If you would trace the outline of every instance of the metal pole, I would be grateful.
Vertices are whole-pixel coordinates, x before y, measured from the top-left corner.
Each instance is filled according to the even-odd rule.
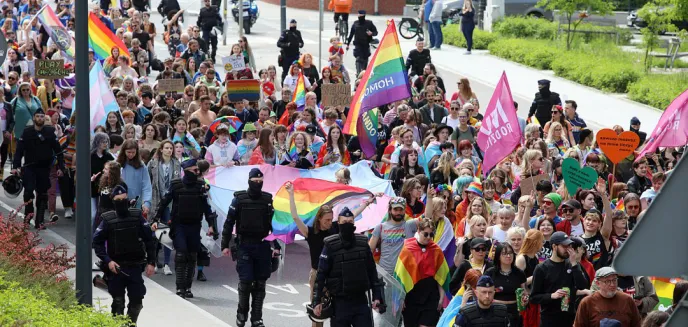
[[[286,0],[280,0],[280,18],[281,24],[280,26],[282,31],[286,30],[286,19],[287,21],[286,14]]]
[[[374,15],[379,15],[379,2],[380,1],[376,0],[374,2]]]
[[[90,107],[90,101],[85,92],[89,83],[88,38],[88,0],[76,0],[76,23],[75,27],[76,59],[76,77],[77,83],[76,88],[82,95],[76,98],[75,108],[81,108],[81,118],[76,120],[76,145],[77,151],[76,158],[77,166],[82,168],[76,170],[76,202],[78,210],[76,210],[76,292],[79,304],[92,305],[92,274],[91,270],[92,260],[92,238],[91,215],[90,170],[84,168],[90,166],[90,121],[86,117],[85,110]]]
[[[228,4],[227,3],[228,0],[224,0],[223,3],[224,8],[223,11],[223,18],[224,22],[223,29],[223,46],[226,46],[227,38],[228,21],[227,20],[227,8]]]
[[[243,22],[244,18],[243,15],[243,0],[238,0],[238,15],[239,33],[239,37],[241,37],[244,35]]]
[[[319,0],[319,38],[318,45],[319,43],[318,52],[319,63],[318,68],[322,69],[322,33],[324,29],[324,0]]]

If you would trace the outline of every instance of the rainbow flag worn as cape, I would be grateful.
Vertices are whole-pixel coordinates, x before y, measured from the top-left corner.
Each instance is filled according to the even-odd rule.
[[[119,51],[119,54],[130,58],[130,53],[122,40],[115,36],[109,28],[103,24],[101,20],[92,12],[89,12],[88,23],[88,27],[89,47],[94,50],[95,59],[99,60],[103,60],[110,56],[111,50],[116,47]]]
[[[304,77],[302,73],[300,73],[294,90],[292,100],[297,106],[297,111],[301,111],[305,108],[306,96],[306,90],[304,81]]]
[[[297,178],[292,183],[294,190],[294,195],[298,214],[302,221],[307,225],[312,226],[313,220],[317,212],[322,205],[328,205],[332,208],[343,204],[346,205],[353,211],[357,202],[372,195],[370,191],[361,188],[313,178]],[[286,243],[292,243],[296,234],[298,229],[291,215],[289,195],[283,185],[277,192],[273,200],[273,204],[275,212],[272,222],[273,230],[273,236],[278,239],[282,240]],[[360,219],[362,215],[355,219]]]
[[[673,295],[675,284],[681,279],[672,279],[656,277],[649,277],[655,289],[657,295],[659,299],[659,303],[653,310],[667,311],[672,305],[673,301]]]
[[[65,61],[74,61],[75,53],[75,42],[72,36],[68,32],[68,31],[60,21],[53,10],[49,5],[45,5],[36,13],[36,17],[39,21],[62,54],[63,54]]]
[[[369,64],[351,101],[350,109],[343,132],[350,135],[357,135],[357,127],[363,120],[363,114],[373,108],[411,97],[411,92],[404,61],[404,57],[401,51],[394,21],[390,20],[380,43]]]
[[[441,285],[445,292],[445,308],[451,298],[451,294],[449,290],[450,275],[448,266],[441,248],[435,242],[430,242],[423,251],[415,238],[409,238],[405,240],[394,270],[394,278],[398,280],[403,286],[407,294],[411,291],[416,283],[425,278],[432,277]],[[426,260],[431,262],[420,266],[417,264]]]

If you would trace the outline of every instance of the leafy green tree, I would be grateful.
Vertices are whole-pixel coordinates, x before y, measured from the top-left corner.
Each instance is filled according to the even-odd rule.
[[[668,32],[676,32],[677,28],[672,22],[681,18],[688,10],[685,9],[688,7],[680,3],[684,0],[652,0],[645,4],[638,12],[638,16],[646,23],[646,27],[641,28],[641,33],[643,37],[643,45],[645,49],[644,62],[645,70],[649,72],[652,62],[652,57],[651,52],[656,48],[660,47],[660,40],[659,35]]]
[[[611,13],[614,7],[612,2],[605,0],[539,0],[537,6],[550,10],[555,11],[564,16],[567,22],[567,29],[566,42],[567,50],[570,50],[574,38],[575,32],[579,25],[591,14],[603,15],[607,15]]]

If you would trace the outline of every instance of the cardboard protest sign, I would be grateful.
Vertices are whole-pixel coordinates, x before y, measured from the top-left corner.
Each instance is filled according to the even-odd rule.
[[[520,184],[522,197],[524,195],[530,195],[531,192],[535,191],[535,188],[537,184],[541,181],[545,180],[549,180],[549,176],[546,174],[542,174],[534,176],[521,180]]]
[[[113,19],[112,22],[116,31],[118,29],[129,19],[126,18],[115,18],[117,19]]]
[[[70,74],[69,70],[64,68],[64,59],[54,60],[47,60],[35,59],[35,77],[38,79],[60,79],[65,77]]]
[[[591,189],[595,186],[598,179],[598,175],[594,168],[588,167],[580,168],[580,163],[575,158],[567,158],[563,161],[562,168],[562,172],[567,190],[571,197],[575,195],[579,188],[584,189]]]
[[[260,80],[228,80],[226,84],[226,88],[229,100],[233,102],[245,100],[252,101],[260,101]]]
[[[241,55],[231,55],[223,57],[222,60],[225,71],[226,72],[240,71],[246,68],[245,63],[244,57],[240,54]]]
[[[351,89],[350,84],[321,84],[322,102],[322,106],[349,106],[351,103]]]
[[[180,93],[184,92],[185,85],[184,84],[184,79],[177,78],[175,79],[162,79],[158,80],[158,92],[160,93],[175,92]]]
[[[612,163],[617,164],[625,158],[632,154],[638,146],[640,141],[639,137],[636,133],[629,131],[624,132],[618,135],[613,129],[601,129],[596,136],[596,140],[600,148],[604,154]]]

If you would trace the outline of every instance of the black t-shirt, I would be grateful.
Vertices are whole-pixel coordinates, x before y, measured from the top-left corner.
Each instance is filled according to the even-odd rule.
[[[141,32],[133,32],[132,34],[132,38],[134,39],[138,39],[141,43],[140,47],[145,50],[149,50],[148,47],[148,43],[151,39],[150,34],[142,30]]]
[[[311,262],[311,267],[317,270],[319,262],[319,258],[322,252],[324,245],[324,239],[329,236],[334,234],[334,230],[332,228],[326,231],[320,231],[316,234],[313,227],[308,227],[308,233],[307,244],[309,245],[309,249]]]
[[[600,268],[608,266],[611,264],[611,260],[609,252],[605,245],[604,238],[599,231],[597,234],[587,239],[584,234],[582,237],[586,243],[587,251],[588,258],[593,265],[596,271],[600,269]]]
[[[522,284],[526,282],[526,277],[523,271],[515,267],[511,271],[507,276],[501,273],[499,267],[494,267],[487,270],[484,274],[491,277],[495,285],[496,292],[494,298],[495,300],[506,301],[516,301],[516,289],[520,288]]]
[[[618,288],[622,290],[623,292],[632,296],[636,295],[635,294],[635,288],[634,277],[632,276],[618,276]]]

